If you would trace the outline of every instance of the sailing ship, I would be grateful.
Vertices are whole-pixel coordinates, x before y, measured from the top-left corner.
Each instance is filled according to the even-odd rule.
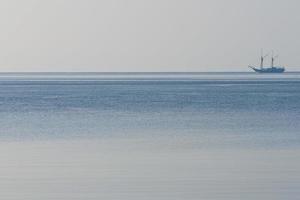
[[[264,67],[264,60],[268,55],[269,54],[263,55],[263,53],[262,51],[260,62],[261,60],[260,64],[260,68],[251,66],[248,67],[252,69],[256,72],[259,73],[283,73],[285,72],[285,68],[281,66],[274,66],[274,62],[277,57],[278,59],[278,55],[276,56],[275,57],[273,52],[272,51],[271,66],[269,67]]]

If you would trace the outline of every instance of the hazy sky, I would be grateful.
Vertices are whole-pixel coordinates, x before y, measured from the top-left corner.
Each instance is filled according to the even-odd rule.
[[[286,65],[290,71],[300,70],[300,0],[295,0],[0,0],[0,71],[228,71],[247,71],[247,64],[258,64],[258,57],[262,46],[267,52],[273,49],[280,54],[280,63]]]

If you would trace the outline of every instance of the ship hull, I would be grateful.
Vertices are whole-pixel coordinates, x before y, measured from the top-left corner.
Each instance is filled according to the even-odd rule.
[[[261,69],[253,67],[250,66],[250,68],[254,70],[255,72],[260,73],[283,73],[285,72],[285,68],[279,67],[262,68]]]

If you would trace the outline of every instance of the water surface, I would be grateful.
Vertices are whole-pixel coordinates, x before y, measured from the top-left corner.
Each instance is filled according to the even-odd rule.
[[[252,73],[1,73],[0,78],[0,118],[1,160],[0,177],[1,193],[8,199],[203,199],[296,199],[300,194],[300,156],[300,123],[300,73],[291,73],[272,75],[260,75]]]

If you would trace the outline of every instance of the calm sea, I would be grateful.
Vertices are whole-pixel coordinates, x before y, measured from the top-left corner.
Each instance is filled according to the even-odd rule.
[[[5,199],[129,199],[260,199],[297,199],[300,195],[300,73],[261,75],[253,73],[1,73],[0,78],[0,195]]]

